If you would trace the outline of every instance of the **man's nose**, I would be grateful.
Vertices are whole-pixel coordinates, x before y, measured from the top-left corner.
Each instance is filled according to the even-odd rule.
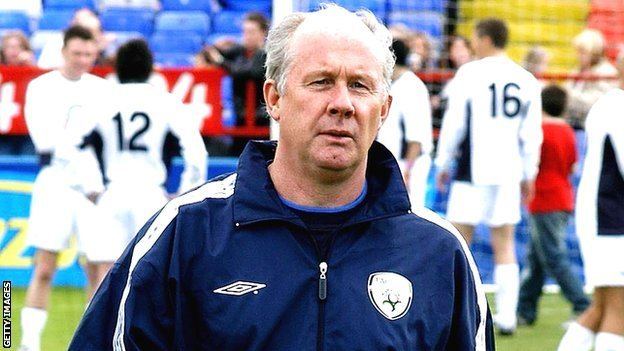
[[[348,118],[352,117],[354,114],[354,108],[349,91],[347,85],[337,84],[332,92],[332,98],[328,106],[330,116],[334,116]]]

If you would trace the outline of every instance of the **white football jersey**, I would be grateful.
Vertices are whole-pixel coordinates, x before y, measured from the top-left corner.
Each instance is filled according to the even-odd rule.
[[[576,225],[579,236],[608,235],[624,235],[624,119],[619,116],[624,98],[624,89],[614,89],[604,95],[593,105],[586,119],[587,150],[577,195],[576,210]]]
[[[107,177],[110,182],[129,182],[141,184],[162,185],[166,179],[166,170],[162,158],[163,145],[167,132],[171,131],[179,140],[185,165],[181,180],[180,191],[185,191],[204,182],[206,177],[207,153],[196,122],[187,107],[168,93],[147,83],[115,84],[107,106],[99,105],[97,128],[103,138],[104,146],[104,163]]]
[[[377,140],[389,149],[397,160],[401,159],[403,142],[420,142],[423,154],[429,154],[432,150],[433,145],[432,136],[432,125],[431,108],[427,89],[423,82],[412,72],[409,71],[404,73],[392,83],[390,94],[393,98],[390,110],[387,118],[378,133]]]
[[[57,150],[64,141],[64,136],[69,125],[79,123],[84,117],[85,111],[108,91],[110,84],[103,79],[90,74],[83,74],[79,80],[71,80],[64,77],[60,71],[56,70],[44,74],[36,78],[29,83],[26,92],[24,113],[29,133],[38,153],[49,153],[53,155],[51,167],[63,172],[67,181],[72,185],[81,184],[85,187],[84,191],[101,191],[102,187],[101,175],[98,170],[96,157],[92,149],[88,148],[79,152],[76,156],[76,162],[72,162],[71,165],[59,162],[56,156]]]
[[[501,55],[485,58],[465,64],[458,71],[453,81],[453,88],[449,91],[447,111],[444,115],[435,163],[438,168],[448,169],[454,158],[457,162],[456,179],[483,185],[493,185],[519,181],[523,179],[534,179],[537,173],[542,138],[541,119],[541,94],[539,82],[527,71],[505,56]]]

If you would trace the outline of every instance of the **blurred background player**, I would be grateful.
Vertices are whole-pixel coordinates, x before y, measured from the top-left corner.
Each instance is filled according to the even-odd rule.
[[[269,21],[264,15],[258,12],[249,12],[245,17],[242,24],[242,45],[235,44],[226,46],[225,43],[217,43],[213,46],[207,46],[201,54],[211,63],[221,66],[229,73],[232,78],[233,100],[236,117],[236,126],[244,126],[247,104],[252,100],[255,105],[255,125],[269,126],[269,119],[264,104],[262,92],[264,81],[266,54],[264,48],[266,38],[269,28]],[[239,156],[250,137],[234,137],[230,154],[234,156]],[[253,99],[248,98],[248,94],[253,94]]]
[[[531,239],[527,255],[527,264],[522,274],[518,307],[519,324],[533,325],[537,317],[538,304],[547,275],[553,277],[560,287],[564,296],[573,306],[573,315],[579,315],[588,307],[590,302],[584,292],[582,283],[577,275],[571,270],[565,239],[569,217],[574,208],[574,193],[570,178],[574,171],[577,155],[574,131],[564,120],[567,97],[565,90],[556,85],[549,85],[542,90],[542,121],[543,139],[539,169],[535,184],[535,194],[528,207]]]
[[[111,94],[102,103],[94,104],[89,115],[96,116],[93,124],[87,130],[77,131],[84,136],[94,131],[101,137],[103,144],[103,160],[107,185],[98,203],[102,215],[107,224],[107,235],[101,242],[101,252],[113,263],[121,254],[129,242],[153,213],[159,210],[167,202],[167,195],[164,188],[167,172],[163,159],[163,148],[166,135],[171,132],[178,138],[185,164],[179,189],[182,193],[203,183],[206,179],[207,153],[196,122],[185,107],[169,93],[146,82],[152,73],[153,57],[145,41],[140,38],[127,42],[118,49],[115,67],[120,84],[114,86]]]
[[[439,169],[437,184],[442,190],[450,179],[451,162],[457,157],[456,169],[448,200],[447,219],[455,225],[467,241],[471,241],[475,225],[485,223],[489,224],[495,264],[494,281],[497,286],[495,323],[503,335],[513,334],[516,327],[516,313],[519,285],[519,271],[514,246],[514,229],[520,218],[521,195],[525,201],[531,198],[538,164],[542,134],[540,126],[541,116],[541,104],[539,83],[533,76],[506,56],[504,51],[508,38],[508,29],[503,21],[496,19],[485,19],[476,24],[472,40],[476,56],[481,59],[463,65],[455,76],[442,126],[436,160]]]
[[[391,94],[393,98],[391,107],[387,118],[378,133],[377,140],[389,149],[400,164],[404,180],[409,192],[412,207],[424,207],[428,176],[431,165],[430,153],[433,147],[432,134],[431,109],[427,89],[423,82],[408,68],[407,61],[410,49],[403,41],[394,39],[392,46],[395,56],[396,62],[392,78]]]
[[[624,94],[624,55],[620,54],[617,61],[620,81],[620,88],[612,90],[599,99],[590,111],[586,120],[587,152],[577,195],[576,212],[576,228],[583,256],[586,279],[588,285],[595,287],[592,304],[568,329],[559,346],[559,351],[589,351],[594,343],[594,351],[624,351],[624,260],[622,256],[624,249],[624,119],[620,116]]]
[[[101,263],[98,247],[93,245],[93,238],[98,235],[98,218],[95,206],[83,193],[88,193],[92,201],[102,189],[102,180],[97,168],[97,162],[93,150],[86,149],[78,154],[78,160],[69,167],[55,157],[55,152],[65,132],[65,127],[72,119],[81,117],[84,106],[99,98],[108,83],[102,79],[87,73],[93,66],[97,53],[97,45],[94,37],[88,29],[78,26],[72,26],[65,32],[62,52],[64,63],[61,68],[45,74],[33,80],[28,86],[26,95],[25,116],[30,134],[39,155],[41,168],[33,186],[27,243],[36,248],[33,276],[25,296],[25,306],[21,311],[22,337],[22,350],[40,350],[40,336],[46,322],[49,293],[59,251],[67,247],[71,235],[76,232],[80,250],[85,253],[88,262],[86,271],[88,279],[87,294],[89,298],[107,271],[109,265]],[[82,188],[77,190],[75,184],[83,184]],[[94,167],[96,172],[89,172]]]

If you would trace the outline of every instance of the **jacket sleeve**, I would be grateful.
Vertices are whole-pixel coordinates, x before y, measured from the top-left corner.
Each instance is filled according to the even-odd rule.
[[[462,350],[489,351],[495,349],[493,331],[493,326],[488,304],[472,259],[463,249],[457,249],[455,255],[454,279],[455,291],[454,308],[449,339],[445,350]],[[466,347],[470,344],[470,348]]]
[[[179,330],[176,326],[176,302],[180,299],[177,292],[178,284],[173,283],[169,273],[171,266],[171,251],[176,221],[172,218],[168,224],[162,220],[166,213],[166,207],[144,226],[113,267],[100,286],[89,305],[73,337],[69,350],[161,350],[183,349],[176,345],[176,335]],[[158,228],[163,225],[163,229]]]

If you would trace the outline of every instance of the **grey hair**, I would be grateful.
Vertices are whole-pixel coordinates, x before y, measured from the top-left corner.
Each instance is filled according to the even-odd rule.
[[[306,19],[312,16],[321,16],[344,17],[356,16],[370,31],[373,35],[377,45],[373,46],[377,56],[382,57],[384,88],[384,92],[388,95],[395,62],[395,58],[391,49],[392,39],[390,32],[369,10],[362,9],[353,13],[335,4],[322,4],[321,9],[315,12],[308,13],[296,12],[286,16],[280,23],[269,31],[265,48],[267,56],[265,64],[266,68],[265,78],[276,81],[278,93],[284,94],[287,76],[293,57],[291,50],[292,40],[295,32]],[[327,22],[340,23],[344,22],[331,17]]]

